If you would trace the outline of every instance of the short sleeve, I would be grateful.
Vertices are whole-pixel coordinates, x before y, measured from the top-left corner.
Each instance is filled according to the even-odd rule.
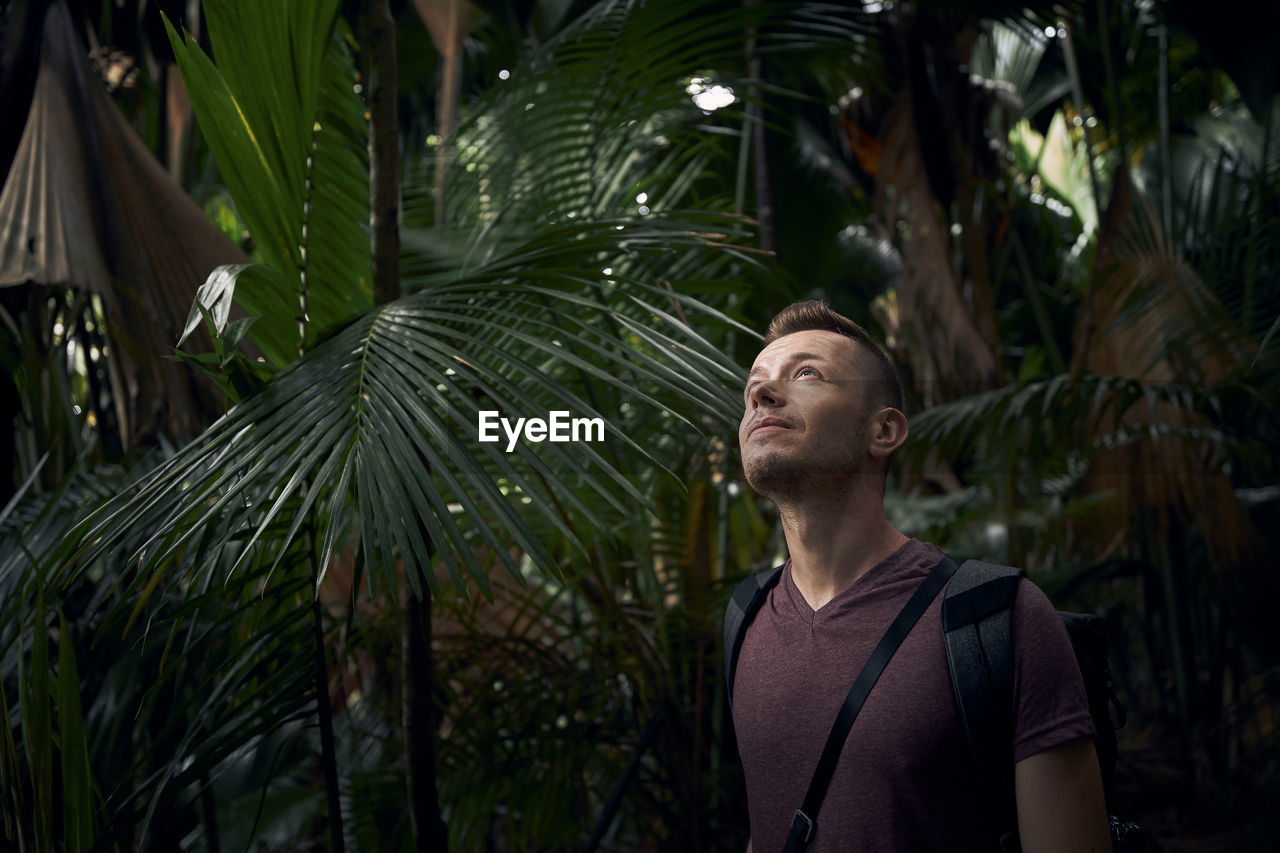
[[[1015,656],[1014,690],[1016,714],[1014,748],[1014,762],[1082,736],[1094,737],[1095,731],[1089,711],[1083,681],[1065,625],[1044,593],[1031,581],[1023,579],[1016,594],[1012,622]]]

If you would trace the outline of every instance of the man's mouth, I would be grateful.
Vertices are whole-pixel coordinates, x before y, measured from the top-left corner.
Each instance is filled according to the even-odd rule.
[[[748,439],[759,430],[772,428],[777,429],[791,429],[790,425],[782,419],[774,417],[765,417],[753,423],[748,432]]]

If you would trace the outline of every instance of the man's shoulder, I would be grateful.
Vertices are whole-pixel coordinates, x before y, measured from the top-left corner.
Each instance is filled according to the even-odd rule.
[[[927,576],[947,554],[940,546],[910,536],[905,541],[867,573],[873,577],[878,575],[902,578],[909,576]]]
[[[935,563],[946,555],[945,550],[936,544],[914,537],[908,537],[906,541],[899,549],[898,554],[913,558],[926,560],[930,559]]]
[[[1050,640],[1070,646],[1070,639],[1063,616],[1042,588],[1031,578],[1023,577],[1019,583],[1013,605],[1012,623],[1015,642],[1021,644],[1028,642],[1035,644]]]

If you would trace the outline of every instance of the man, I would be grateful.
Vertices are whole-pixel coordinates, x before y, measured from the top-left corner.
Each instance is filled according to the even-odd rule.
[[[748,377],[739,434],[744,472],[751,487],[777,504],[791,559],[744,635],[733,686],[733,716],[747,784],[752,849],[764,853],[781,851],[841,704],[866,660],[902,606],[944,555],[938,548],[903,535],[885,518],[883,495],[887,461],[908,436],[901,387],[892,364],[861,327],[817,301],[793,304],[775,317]],[[983,851],[1000,849],[985,820],[953,695],[942,636],[939,594],[904,641],[868,697],[847,738],[816,822],[808,853],[863,851]],[[1019,837],[1024,853],[1085,853],[1110,849],[1099,771],[1082,681],[1065,629],[1045,596],[1030,581],[1021,582],[1013,610],[1015,653],[1015,787]]]

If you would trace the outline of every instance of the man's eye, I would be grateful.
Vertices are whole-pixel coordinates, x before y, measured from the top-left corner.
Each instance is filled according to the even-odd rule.
[[[818,376],[819,375],[814,368],[806,366],[799,369],[796,374],[796,378],[806,375]]]

